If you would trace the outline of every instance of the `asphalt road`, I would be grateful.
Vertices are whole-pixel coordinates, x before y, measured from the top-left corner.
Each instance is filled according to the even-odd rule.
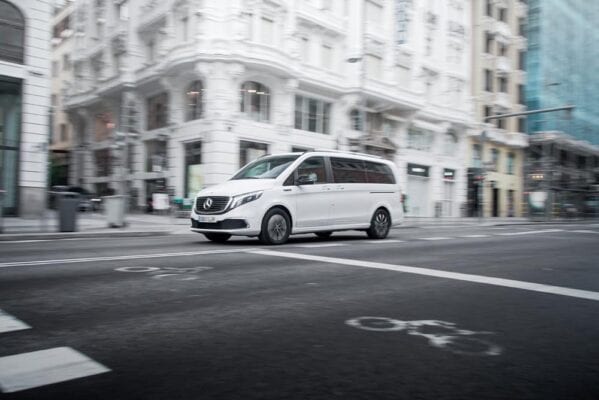
[[[488,227],[452,226],[393,230],[387,241],[368,241],[362,233],[335,234],[327,241],[304,235],[283,246],[267,247],[252,239],[232,240],[223,246],[205,241],[201,235],[175,235],[167,237],[0,242],[0,399],[506,399],[599,399],[599,224]]]

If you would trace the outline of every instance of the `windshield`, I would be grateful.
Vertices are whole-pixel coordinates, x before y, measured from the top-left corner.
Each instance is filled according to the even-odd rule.
[[[251,179],[272,179],[276,178],[292,164],[300,155],[286,155],[284,156],[276,156],[261,158],[247,165],[235,175],[230,180]]]

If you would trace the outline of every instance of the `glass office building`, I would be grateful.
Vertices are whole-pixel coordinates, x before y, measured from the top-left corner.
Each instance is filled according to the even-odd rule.
[[[561,131],[579,140],[584,140],[599,146],[599,56],[599,1],[561,0],[529,0],[528,27],[528,51],[526,63],[527,76],[526,101],[529,110],[562,106],[568,104],[577,106],[570,116],[563,112],[534,115],[528,118],[528,133],[544,131]]]

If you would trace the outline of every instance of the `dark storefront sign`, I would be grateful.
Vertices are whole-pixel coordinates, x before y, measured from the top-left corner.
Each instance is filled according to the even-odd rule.
[[[455,170],[453,169],[449,169],[445,168],[443,172],[443,179],[450,180],[454,180],[455,178]]]
[[[431,167],[422,165],[416,164],[408,163],[408,174],[416,176],[429,177],[429,172],[430,168]]]

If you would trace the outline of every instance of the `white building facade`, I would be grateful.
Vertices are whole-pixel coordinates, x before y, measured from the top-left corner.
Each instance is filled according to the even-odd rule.
[[[108,193],[118,189],[130,195],[134,204],[142,207],[154,192],[161,191],[182,198],[192,197],[199,188],[223,182],[244,164],[265,153],[300,151],[319,148],[375,153],[395,161],[402,172],[402,190],[407,196],[408,216],[458,216],[465,199],[464,145],[472,119],[469,83],[469,28],[470,8],[467,1],[381,1],[189,0],[165,1],[131,0],[80,0],[75,13],[74,82],[65,101],[77,134],[74,160],[79,181],[95,192]]]
[[[50,21],[52,13],[51,1],[42,0],[0,0],[0,81],[0,189],[3,193],[2,206],[4,215],[20,215],[25,216],[40,215],[46,207],[48,125],[50,100]]]

